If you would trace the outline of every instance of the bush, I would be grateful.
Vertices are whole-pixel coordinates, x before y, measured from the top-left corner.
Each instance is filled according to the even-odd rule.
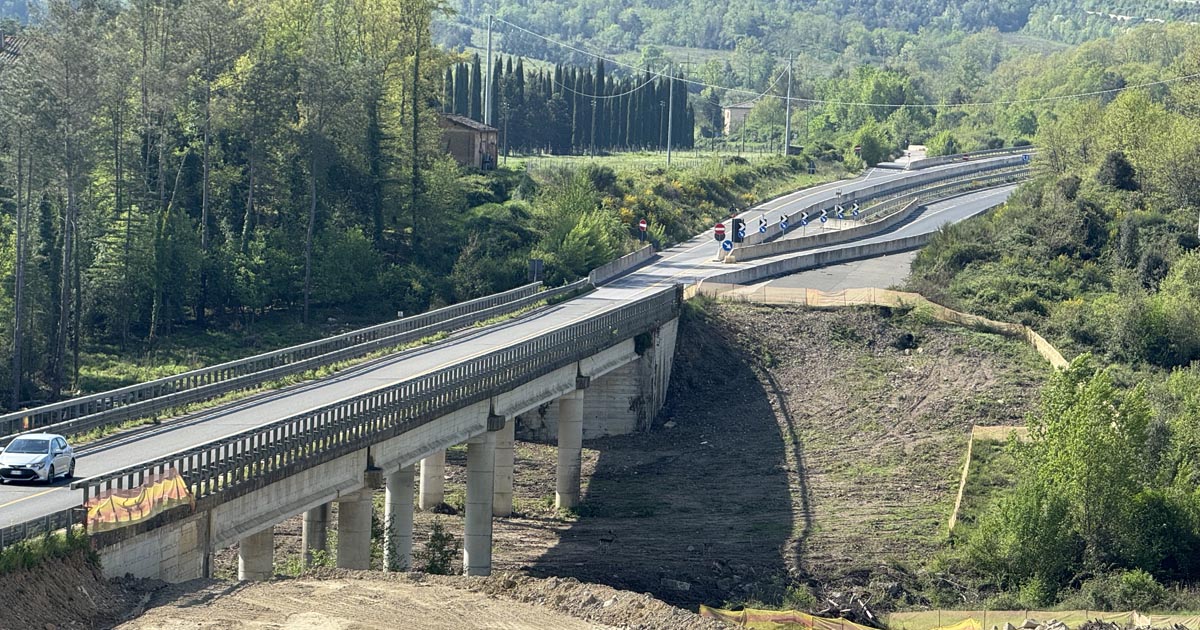
[[[1157,582],[1152,575],[1141,569],[1100,575],[1084,582],[1080,588],[1080,594],[1084,604],[1093,609],[1115,611],[1137,610],[1142,611],[1163,606],[1168,602],[1168,594],[1167,589]]]
[[[429,537],[423,549],[415,554],[418,561],[422,563],[422,571],[432,574],[448,575],[452,572],[454,559],[458,554],[459,546],[453,535],[446,531],[441,518],[435,518],[432,523]]]

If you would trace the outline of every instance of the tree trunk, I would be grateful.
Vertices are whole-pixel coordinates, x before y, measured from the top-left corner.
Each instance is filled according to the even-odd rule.
[[[419,166],[419,91],[420,54],[421,50],[420,31],[419,27],[414,34],[414,50],[412,100],[412,153],[411,198],[410,202],[412,222],[411,245],[413,260],[418,256],[419,246],[418,208],[421,184]]]
[[[303,323],[308,326],[310,314],[311,280],[312,253],[317,205],[317,190],[316,179],[317,159],[316,135],[315,131],[310,131],[310,156],[309,193],[310,199],[305,244],[304,288],[303,305]]]
[[[211,85],[206,83],[205,88],[204,122],[203,129],[203,143],[201,207],[201,248],[200,289],[196,311],[196,321],[202,328],[206,321],[206,311],[208,294],[210,249],[209,236],[210,172],[211,172],[210,153]]]
[[[256,168],[255,151],[255,144],[251,140],[250,149],[248,153],[249,158],[249,168],[247,202],[243,222],[240,244],[240,250],[244,255],[247,251],[249,237],[253,230],[254,214],[255,168]]]
[[[18,135],[17,159],[17,197],[16,202],[15,233],[14,317],[12,360],[12,399],[11,408],[14,410],[20,408],[22,383],[22,356],[24,341],[24,333],[22,317],[24,306],[25,241],[27,237],[27,208],[23,208],[27,201],[23,188],[25,180],[30,174],[24,169],[24,139]]]

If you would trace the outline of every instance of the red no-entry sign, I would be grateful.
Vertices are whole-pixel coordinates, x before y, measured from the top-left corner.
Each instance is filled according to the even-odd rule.
[[[714,232],[715,240],[721,241],[724,240],[725,231],[725,227],[723,223],[717,223],[714,227]]]
[[[641,219],[638,224],[639,229],[644,232],[646,231],[648,227],[648,223],[645,219]]]

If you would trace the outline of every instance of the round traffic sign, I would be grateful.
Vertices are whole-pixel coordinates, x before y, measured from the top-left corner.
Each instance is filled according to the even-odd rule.
[[[733,245],[732,241],[728,240],[724,240],[721,245],[722,249],[726,251],[730,251],[733,249]]]
[[[767,231],[767,226],[765,225],[761,225],[758,231],[761,233],[766,233]]]
[[[820,219],[821,223],[824,223],[828,220],[826,216],[821,216]]]
[[[639,229],[642,231],[646,231],[648,227],[648,223],[647,223],[646,219],[641,219],[638,224]]]
[[[717,223],[714,227],[714,232],[719,235],[724,234],[725,232],[725,227],[723,223]]]
[[[780,226],[782,230],[786,231],[788,228],[789,223],[785,220],[784,220],[780,222]]]

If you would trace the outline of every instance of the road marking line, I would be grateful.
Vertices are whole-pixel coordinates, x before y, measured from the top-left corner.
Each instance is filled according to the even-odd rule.
[[[0,505],[0,509],[2,509],[30,499],[36,498],[65,488],[61,487],[56,487],[54,488],[48,489],[34,494],[28,495],[18,499]]]

